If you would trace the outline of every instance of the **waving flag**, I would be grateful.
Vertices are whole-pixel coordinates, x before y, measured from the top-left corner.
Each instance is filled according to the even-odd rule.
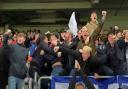
[[[32,60],[32,58],[30,54],[30,50],[28,53],[28,58],[27,62],[31,62]]]
[[[77,24],[75,16],[75,12],[73,12],[70,18],[69,23],[68,25],[70,30],[74,36],[76,36],[78,31]]]

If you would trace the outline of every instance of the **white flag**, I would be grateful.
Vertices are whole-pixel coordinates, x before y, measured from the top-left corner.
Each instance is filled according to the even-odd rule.
[[[73,34],[75,36],[76,36],[78,31],[77,24],[75,16],[75,12],[73,12],[70,18],[69,23],[68,25],[70,30]]]

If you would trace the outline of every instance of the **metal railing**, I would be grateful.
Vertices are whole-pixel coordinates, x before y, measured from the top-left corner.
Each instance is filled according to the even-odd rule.
[[[50,79],[51,81],[52,77],[50,76],[43,76],[41,77],[40,77],[38,81],[39,89],[41,89],[41,80],[44,79]],[[50,84],[48,84],[48,87],[50,87]]]

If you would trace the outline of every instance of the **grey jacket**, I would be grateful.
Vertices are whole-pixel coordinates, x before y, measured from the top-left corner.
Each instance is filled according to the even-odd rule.
[[[19,78],[23,78],[21,79],[25,78],[27,70],[26,64],[26,60],[28,52],[28,49],[24,47],[24,46],[20,44],[10,45],[7,44],[8,37],[6,34],[4,37],[4,46],[7,50],[8,49],[9,52],[8,53],[10,54],[5,54],[8,56],[9,55],[9,60],[11,64],[9,70],[9,76],[13,76]]]

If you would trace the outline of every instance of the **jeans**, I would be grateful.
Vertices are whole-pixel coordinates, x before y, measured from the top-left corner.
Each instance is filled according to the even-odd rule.
[[[60,74],[63,70],[62,66],[55,66],[52,71],[51,75],[54,76],[59,76]]]
[[[8,89],[23,89],[24,83],[24,79],[17,78],[13,76],[9,76],[8,81]]]

